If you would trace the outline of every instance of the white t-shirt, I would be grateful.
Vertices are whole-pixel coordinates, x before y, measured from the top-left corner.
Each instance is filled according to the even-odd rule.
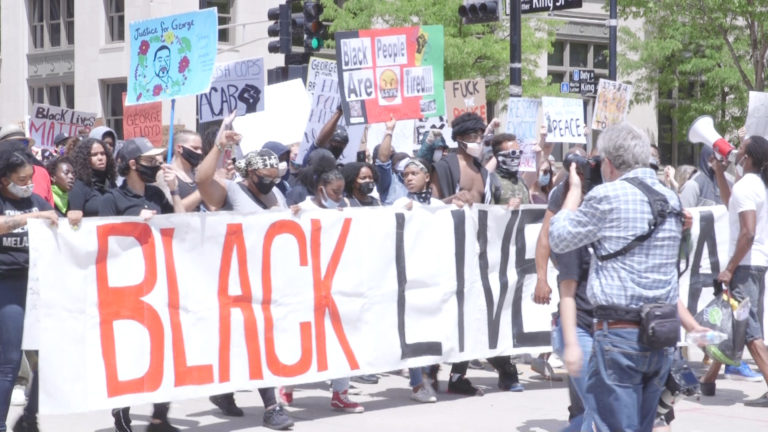
[[[406,207],[409,202],[413,201],[414,205],[425,205],[416,200],[412,200],[406,196],[399,198],[393,202],[392,207],[398,209],[402,209]],[[430,198],[429,206],[444,207],[449,206],[442,201],[434,198]]]
[[[753,173],[747,173],[733,186],[728,207],[730,231],[729,255],[733,256],[736,246],[737,238],[740,230],[739,213],[751,210],[756,212],[755,238],[751,249],[744,257],[738,265],[768,266],[768,198],[765,185],[760,177]]]
[[[242,189],[238,182],[227,180],[226,185],[227,197],[232,205],[233,211],[246,213],[254,212],[267,211],[253,200],[249,194]],[[288,208],[285,197],[284,196],[277,187],[273,187],[271,192],[276,197],[278,204],[274,207],[284,209]]]

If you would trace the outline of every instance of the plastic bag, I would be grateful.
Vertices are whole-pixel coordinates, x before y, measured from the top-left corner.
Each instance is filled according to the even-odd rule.
[[[696,314],[695,318],[698,323],[703,326],[724,333],[729,338],[717,344],[707,345],[704,350],[713,360],[730,365],[737,366],[741,363],[741,358],[745,343],[747,321],[744,319],[736,319],[731,304],[732,299],[725,294],[717,296],[703,309]],[[743,312],[738,315],[743,317]],[[749,306],[747,303],[747,310]]]

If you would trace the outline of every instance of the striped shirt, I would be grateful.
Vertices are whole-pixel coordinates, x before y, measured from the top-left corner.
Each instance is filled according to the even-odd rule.
[[[670,215],[651,237],[624,255],[604,261],[592,259],[588,283],[588,296],[594,305],[615,305],[631,307],[638,307],[646,303],[676,303],[678,298],[678,283],[677,262],[682,230],[680,218]],[[562,210],[552,218],[550,229],[550,244],[553,252],[562,253],[592,244],[595,253],[603,255],[620,250],[638,236],[647,232],[653,219],[648,199],[639,189],[625,181],[618,180],[597,186],[588,193],[577,211]],[[666,196],[672,208],[681,211],[680,202],[675,193],[659,182],[654,172],[647,168],[639,168],[624,174],[622,178],[639,177]]]

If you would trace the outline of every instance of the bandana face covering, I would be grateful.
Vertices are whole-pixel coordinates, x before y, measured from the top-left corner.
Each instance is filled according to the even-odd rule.
[[[517,177],[521,156],[519,151],[515,150],[508,150],[510,151],[499,152],[496,156],[498,163],[496,171],[500,176],[507,179]]]
[[[423,204],[429,204],[431,199],[432,193],[431,189],[427,188],[425,191],[414,193],[408,192],[408,198],[419,202]]]

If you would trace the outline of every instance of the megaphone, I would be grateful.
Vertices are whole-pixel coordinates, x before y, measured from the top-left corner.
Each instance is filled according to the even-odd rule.
[[[713,117],[706,115],[702,115],[695,120],[691,125],[688,132],[688,140],[693,143],[702,143],[712,148],[717,156],[722,159],[726,159],[730,162],[735,162],[735,156],[734,147],[715,130]]]

